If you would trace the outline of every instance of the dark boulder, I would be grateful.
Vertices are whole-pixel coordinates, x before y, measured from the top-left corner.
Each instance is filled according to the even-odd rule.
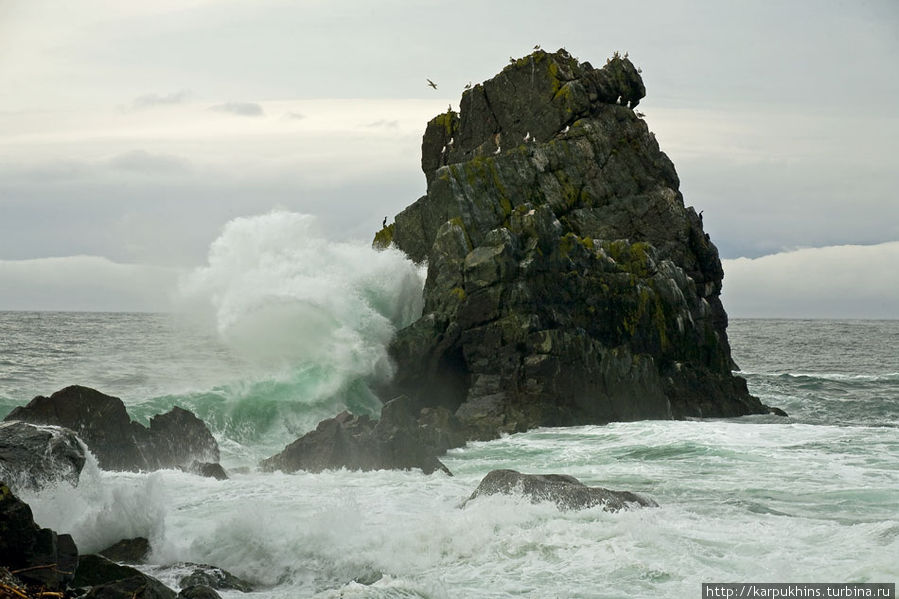
[[[229,476],[222,466],[218,463],[202,462],[194,460],[188,467],[184,468],[184,471],[201,476],[210,478],[214,478],[218,480],[228,480]]]
[[[193,585],[181,589],[181,590],[177,596],[178,599],[221,599],[221,596],[211,587],[203,585]]]
[[[542,502],[554,502],[560,510],[577,510],[600,506],[607,511],[615,511],[630,507],[658,507],[657,502],[630,492],[610,490],[598,487],[588,487],[575,478],[567,475],[551,474],[523,474],[513,470],[493,470],[485,476],[468,501],[484,495],[507,494],[519,494],[529,498],[533,503]]]
[[[448,112],[429,122],[422,143],[422,165],[428,184],[427,194],[396,215],[394,223],[375,237],[376,248],[392,243],[415,261],[428,261],[422,317],[396,335],[389,349],[398,369],[392,383],[378,392],[383,399],[406,394],[420,408],[444,408],[458,417],[467,439],[486,439],[539,426],[561,426],[653,418],[726,417],[769,412],[769,408],[748,393],[744,379],[732,375],[726,314],[720,300],[723,272],[717,249],[703,230],[701,217],[682,200],[677,173],[640,114],[632,110],[646,93],[639,72],[628,59],[616,55],[599,70],[561,50],[553,54],[540,51],[510,64],[499,75],[462,93],[460,113]]]
[[[73,586],[81,588],[91,587],[89,591],[84,597],[99,599],[172,599],[176,598],[176,593],[154,578],[144,574],[138,570],[129,566],[117,564],[106,558],[98,555],[86,555],[81,557],[74,579]]]
[[[223,569],[212,566],[199,564],[185,564],[192,566],[193,570],[189,575],[181,578],[179,584],[182,588],[198,586],[204,586],[219,590],[234,590],[247,593],[254,590],[252,583],[242,579]]]
[[[150,545],[148,539],[141,537],[136,537],[129,539],[123,539],[99,552],[99,555],[118,563],[135,564],[143,564],[150,552]]]
[[[0,427],[0,480],[4,480],[14,489],[23,489],[36,490],[49,483],[64,481],[76,486],[80,473],[85,463],[85,452],[74,433],[67,429],[49,426],[41,426],[20,422],[1,422]]]
[[[6,416],[5,421],[17,420],[30,423],[62,426],[75,432],[97,458],[100,467],[107,470],[149,470],[187,466],[195,460],[216,462],[219,458],[218,446],[205,424],[189,411],[176,407],[166,413],[152,417],[149,429],[131,420],[121,400],[86,387],[69,386],[47,397],[38,396],[25,406],[16,408]]]
[[[71,581],[79,561],[77,549],[71,536],[67,534],[58,534],[49,528],[40,528],[34,521],[30,507],[15,496],[5,483],[0,482],[0,565],[15,573],[25,583],[39,585],[51,590],[63,589]]]
[[[437,408],[420,409],[405,397],[398,397],[383,406],[380,420],[376,421],[366,416],[355,416],[347,412],[321,422],[318,427],[289,445],[280,453],[263,461],[260,466],[267,471],[278,470],[293,472],[300,470],[316,472],[328,469],[372,470],[387,469],[421,469],[426,475],[437,471],[450,472],[436,457],[465,441],[455,432],[452,415]]]
[[[146,575],[140,575],[94,586],[84,595],[82,599],[175,599],[178,595],[159,581]]]
[[[73,585],[77,587],[87,587],[100,585],[142,575],[140,571],[132,567],[120,564],[100,555],[89,554],[81,556],[75,575]]]

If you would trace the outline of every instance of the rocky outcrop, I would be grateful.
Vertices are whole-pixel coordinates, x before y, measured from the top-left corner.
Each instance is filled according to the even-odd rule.
[[[579,510],[598,506],[607,511],[616,511],[630,507],[659,507],[655,501],[630,492],[609,490],[599,487],[588,487],[572,476],[556,474],[523,474],[513,470],[493,470],[485,476],[468,501],[484,495],[507,494],[519,494],[529,498],[531,502],[554,502],[560,510]]]
[[[65,588],[73,579],[73,575],[78,565],[78,555],[77,548],[71,536],[67,534],[58,534],[51,529],[39,527],[34,521],[31,509],[28,505],[16,497],[6,484],[0,481],[0,565],[15,573],[20,580],[27,584],[37,585],[52,591]]]
[[[189,411],[176,407],[166,413],[152,417],[149,428],[131,420],[121,400],[86,387],[69,386],[47,397],[38,396],[25,406],[15,408],[4,420],[65,427],[75,432],[97,458],[100,467],[107,470],[153,470],[161,468],[188,467],[196,460],[204,462],[217,462],[219,458],[218,445],[205,424]]]
[[[67,429],[49,426],[39,426],[21,422],[2,422],[0,426],[0,480],[5,480],[13,490],[24,489],[37,490],[47,484],[65,480],[73,485],[77,484],[80,473],[85,463],[85,452],[75,435]]]
[[[292,472],[300,470],[318,472],[328,469],[372,470],[387,469],[421,469],[426,475],[436,471],[451,472],[435,457],[462,442],[462,438],[454,434],[453,417],[446,410],[429,408],[417,409],[406,397],[399,397],[383,405],[380,420],[375,421],[366,416],[355,416],[347,412],[321,422],[317,428],[289,445],[280,453],[260,463],[262,470]]]
[[[194,585],[182,588],[177,597],[177,599],[221,599],[221,596],[211,587],[203,585]]]
[[[748,392],[744,379],[734,376],[726,331],[727,317],[720,300],[723,272],[716,247],[703,230],[701,214],[684,205],[676,170],[635,108],[646,92],[638,71],[628,59],[616,56],[598,69],[561,51],[552,54],[539,51],[510,65],[492,79],[463,92],[459,112],[448,111],[429,122],[422,142],[422,165],[428,184],[428,194],[409,206],[375,237],[376,248],[392,243],[415,261],[428,261],[423,317],[397,334],[389,349],[398,369],[391,385],[379,392],[384,399],[404,394],[422,408],[444,408],[460,420],[467,439],[489,439],[538,426],[570,425],[653,418],[722,417],[770,411]]]

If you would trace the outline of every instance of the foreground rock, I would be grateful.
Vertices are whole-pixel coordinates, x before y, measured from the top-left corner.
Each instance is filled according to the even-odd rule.
[[[494,470],[486,475],[468,501],[484,495],[507,494],[521,494],[530,499],[533,503],[551,501],[561,510],[577,510],[600,506],[607,511],[616,511],[630,507],[658,507],[657,502],[630,492],[610,490],[598,487],[588,487],[575,478],[567,475],[553,474],[523,474],[513,470]]]
[[[453,418],[446,410],[436,409],[417,410],[406,397],[398,397],[383,406],[380,420],[375,421],[366,416],[354,416],[346,412],[320,423],[317,428],[286,447],[282,452],[261,462],[261,468],[268,471],[277,470],[292,472],[299,470],[318,472],[328,469],[372,470],[387,469],[420,469],[426,474],[441,471],[451,474],[436,456],[459,444],[461,437],[454,435],[455,427],[448,424]]]
[[[75,435],[69,430],[57,427],[39,426],[21,422],[2,422],[0,426],[0,480],[5,480],[13,490],[24,489],[37,490],[47,484],[65,480],[73,485],[77,484],[80,473],[85,463],[85,452]]]
[[[52,591],[63,589],[73,580],[78,561],[77,547],[69,534],[58,534],[52,530],[40,527],[34,522],[32,512],[29,506],[16,497],[5,483],[0,482],[0,565],[15,573],[20,580],[28,584],[38,585]]]
[[[638,71],[627,58],[615,57],[599,70],[561,51],[554,53],[537,52],[511,64],[492,79],[463,92],[460,111],[441,114],[428,123],[422,143],[422,167],[428,183],[428,193],[395,217],[395,222],[377,234],[374,246],[395,245],[415,261],[428,261],[423,317],[397,334],[389,349],[398,369],[392,384],[379,392],[383,399],[405,394],[424,407],[444,407],[456,415],[470,439],[486,439],[539,426],[573,425],[652,418],[727,417],[770,411],[749,393],[744,379],[732,375],[726,314],[720,300],[723,272],[716,247],[703,230],[701,214],[684,205],[676,170],[635,108],[646,92]]]
[[[166,413],[152,417],[149,428],[131,420],[121,400],[86,387],[69,386],[47,397],[38,396],[25,406],[15,408],[4,420],[65,427],[75,432],[97,458],[100,467],[107,470],[153,470],[162,468],[189,467],[196,460],[203,462],[217,462],[219,458],[218,445],[205,424],[189,411],[176,407]]]

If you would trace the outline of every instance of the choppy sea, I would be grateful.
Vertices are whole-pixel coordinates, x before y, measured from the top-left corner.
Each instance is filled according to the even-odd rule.
[[[304,222],[284,215],[268,215],[274,221],[245,220],[215,243],[209,265],[184,280],[185,308],[174,314],[0,312],[0,413],[71,384],[83,384],[122,398],[134,418],[143,422],[176,404],[193,410],[211,426],[232,479],[218,482],[171,470],[140,474],[104,472],[89,462],[76,489],[66,484],[25,495],[41,525],[72,533],[82,553],[96,551],[123,538],[146,536],[153,546],[149,572],[175,588],[185,562],[214,564],[261,585],[252,597],[601,598],[699,598],[701,582],[896,582],[899,577],[899,321],[732,320],[729,331],[734,357],[753,394],[791,414],[788,419],[766,416],[697,421],[650,421],[532,431],[454,450],[443,460],[456,476],[402,472],[259,473],[255,465],[342,408],[377,413],[367,382],[391,374],[384,348],[394,329],[410,321],[419,309],[421,273],[394,253],[369,254],[367,247],[296,241]],[[499,468],[570,474],[588,484],[644,493],[661,507],[609,513],[596,509],[561,513],[553,504],[532,504],[515,497],[484,497],[459,508],[488,471]],[[227,599],[246,596],[237,591],[221,593]],[[284,239],[270,237],[281,226]]]

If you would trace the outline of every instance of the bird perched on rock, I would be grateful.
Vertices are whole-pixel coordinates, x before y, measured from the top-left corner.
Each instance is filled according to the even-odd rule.
[[[512,64],[513,64],[517,61],[512,57],[510,56],[509,62]]]
[[[472,85],[472,83],[470,82],[463,88],[467,90],[471,89]]]
[[[387,216],[385,216],[382,223],[382,228],[386,228],[387,224]]]
[[[432,81],[431,80],[426,78],[427,84],[432,88],[436,90],[437,89],[437,85]]]
[[[524,137],[524,141],[526,142],[530,140],[531,138],[531,136],[529,132],[528,131]]]
[[[540,50],[541,48],[542,47],[538,44],[537,44],[532,48],[535,50]]]
[[[566,133],[570,130],[570,126],[569,125],[565,125],[567,126],[563,129],[562,133]]]
[[[498,154],[501,152],[501,148],[499,145],[494,153],[494,154]]]

